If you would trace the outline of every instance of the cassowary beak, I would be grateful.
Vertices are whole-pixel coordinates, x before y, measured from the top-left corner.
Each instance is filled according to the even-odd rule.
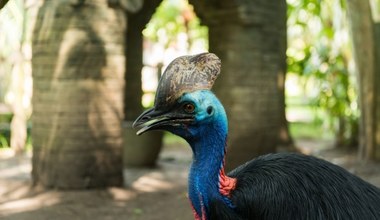
[[[133,124],[133,128],[140,127],[142,128],[136,132],[137,135],[140,135],[150,130],[161,130],[159,129],[165,130],[166,127],[171,126],[177,126],[181,125],[185,123],[190,123],[195,119],[191,116],[182,114],[174,112],[168,112],[158,111],[154,109],[156,108],[151,108],[142,113],[135,121]]]

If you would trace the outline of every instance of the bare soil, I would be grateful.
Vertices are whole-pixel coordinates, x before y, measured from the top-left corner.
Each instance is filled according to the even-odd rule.
[[[188,167],[191,161],[191,152],[187,146],[166,146],[161,154],[156,168],[148,169],[124,169],[125,187],[121,188],[114,187],[102,190],[61,191],[40,189],[31,187],[30,170],[31,172],[30,155],[13,156],[3,152],[0,156],[0,220],[79,220],[87,219],[94,220],[111,220],[115,219],[142,220],[160,220],[164,219],[173,220],[193,220],[192,214],[186,194],[187,188],[187,177]],[[318,142],[310,140],[303,140],[296,143],[302,152],[324,158],[334,163],[344,167],[375,185],[380,186],[380,163],[360,163],[357,159],[356,154],[353,150],[331,149],[331,142]]]

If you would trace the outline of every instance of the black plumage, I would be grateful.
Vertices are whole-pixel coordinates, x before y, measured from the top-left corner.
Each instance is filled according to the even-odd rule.
[[[371,220],[380,219],[380,189],[366,182],[342,168],[324,160],[309,156],[293,153],[279,153],[266,155],[257,158],[239,167],[228,174],[229,176],[238,179],[236,188],[231,194],[232,203],[236,206],[235,210],[231,212],[231,208],[218,201],[211,201],[211,214],[210,219],[269,219],[295,220],[314,219],[365,219]]]

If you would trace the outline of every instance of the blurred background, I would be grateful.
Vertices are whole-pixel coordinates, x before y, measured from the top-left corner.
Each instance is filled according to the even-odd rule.
[[[380,90],[377,85],[380,81],[380,0],[317,0],[237,1],[165,0],[1,0],[0,7],[0,173],[0,216],[6,219],[54,219],[68,219],[78,215],[80,219],[116,219],[191,219],[191,212],[186,200],[186,185],[187,167],[191,160],[191,152],[184,141],[168,133],[154,132],[137,137],[130,125],[143,110],[153,106],[155,91],[160,77],[168,64],[178,56],[211,51],[222,59],[222,72],[213,89],[226,108],[229,119],[229,135],[227,168],[231,169],[261,154],[282,151],[295,151],[322,157],[346,168],[379,186],[380,134]],[[156,204],[165,197],[166,205]],[[82,190],[76,193],[61,190]],[[81,213],[81,209],[87,209],[87,214]],[[169,206],[174,207],[162,214]]]

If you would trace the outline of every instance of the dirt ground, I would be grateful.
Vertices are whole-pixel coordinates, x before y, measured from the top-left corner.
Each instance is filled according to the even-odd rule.
[[[151,169],[124,169],[125,183],[125,188],[110,188],[103,190],[61,191],[39,189],[30,187],[30,174],[31,168],[30,155],[26,155],[14,157],[5,153],[0,154],[0,219],[5,220],[84,220],[88,219],[95,220],[111,220],[115,219],[142,220],[160,220],[164,219],[173,220],[193,220],[188,200],[186,196],[188,167],[191,161],[191,153],[188,147],[184,146],[176,147],[169,146],[164,148],[159,160],[157,168]],[[380,164],[370,163],[359,163],[354,152],[329,149],[331,144],[327,142],[319,142],[304,140],[297,143],[302,152],[317,155],[343,167],[380,187]]]

